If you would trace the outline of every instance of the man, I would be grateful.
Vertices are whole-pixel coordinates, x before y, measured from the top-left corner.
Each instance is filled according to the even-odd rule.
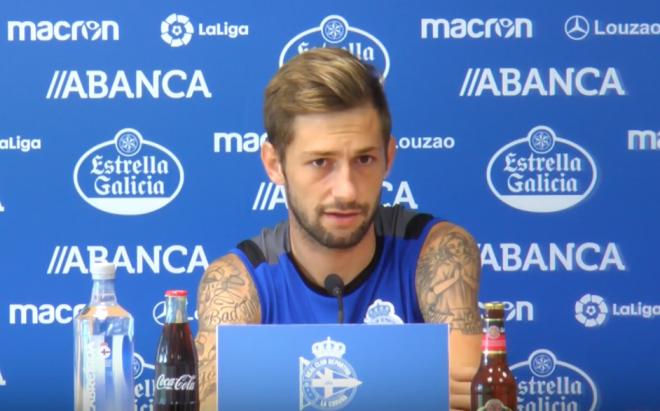
[[[203,411],[216,409],[216,365],[215,328],[220,323],[335,323],[337,316],[336,299],[323,289],[324,281],[330,272],[338,274],[346,285],[345,308],[347,322],[442,322],[450,324],[450,402],[453,409],[470,409],[470,382],[479,364],[481,331],[477,300],[480,270],[479,253],[474,241],[466,231],[456,225],[394,207],[380,207],[380,194],[382,183],[392,164],[395,152],[389,110],[378,75],[344,50],[329,48],[310,51],[293,58],[279,70],[266,88],[264,114],[268,141],[262,145],[261,160],[272,182],[285,186],[289,213],[288,220],[250,240],[242,242],[235,250],[211,264],[201,280],[198,297],[199,331],[196,341],[199,358],[200,398]],[[368,309],[379,304],[392,308],[384,318],[367,317]]]

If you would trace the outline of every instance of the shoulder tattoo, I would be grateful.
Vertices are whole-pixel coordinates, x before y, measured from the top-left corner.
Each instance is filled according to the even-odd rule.
[[[478,296],[480,272],[480,258],[478,249],[474,240],[466,231],[456,226],[444,224],[432,229],[425,242],[419,258],[416,273],[416,287],[420,309],[426,322],[440,322],[450,324],[451,330],[459,330],[466,334],[476,334],[481,333],[480,319],[477,300]]]

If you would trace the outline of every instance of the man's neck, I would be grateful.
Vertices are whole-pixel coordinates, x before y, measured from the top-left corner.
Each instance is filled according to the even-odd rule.
[[[329,248],[317,243],[290,217],[289,221],[291,250],[297,264],[303,275],[316,285],[323,287],[326,276],[332,273],[338,274],[347,285],[367,267],[372,260],[376,250],[376,238],[373,224],[362,240],[353,247],[345,249]]]

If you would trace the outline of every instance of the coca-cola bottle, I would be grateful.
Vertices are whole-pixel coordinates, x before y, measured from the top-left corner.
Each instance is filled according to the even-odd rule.
[[[156,411],[199,411],[198,384],[198,373],[197,356],[192,334],[187,319],[187,292],[182,290],[170,290],[165,293],[166,299],[166,316],[163,331],[158,345],[155,369],[155,377],[156,385],[154,402]]]

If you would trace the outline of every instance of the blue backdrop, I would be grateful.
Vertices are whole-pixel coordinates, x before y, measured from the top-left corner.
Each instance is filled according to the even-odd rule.
[[[277,2],[247,0],[227,2],[36,1],[6,2],[0,6],[0,321],[0,404],[2,409],[72,409],[72,315],[88,301],[91,288],[90,262],[104,257],[118,264],[117,298],[136,317],[136,411],[153,408],[153,361],[163,318],[163,292],[170,288],[190,290],[192,326],[196,287],[206,265],[241,240],[286,217],[283,189],[267,182],[257,151],[264,136],[261,114],[263,89],[282,61],[314,47],[345,47],[383,72],[399,148],[393,172],[383,186],[383,202],[428,211],[464,225],[479,241],[483,263],[480,301],[503,300],[507,305],[510,360],[519,383],[520,410],[660,410],[658,345],[660,308],[658,269],[660,121],[658,99],[660,92],[660,6],[654,1],[544,2],[445,1]]]

